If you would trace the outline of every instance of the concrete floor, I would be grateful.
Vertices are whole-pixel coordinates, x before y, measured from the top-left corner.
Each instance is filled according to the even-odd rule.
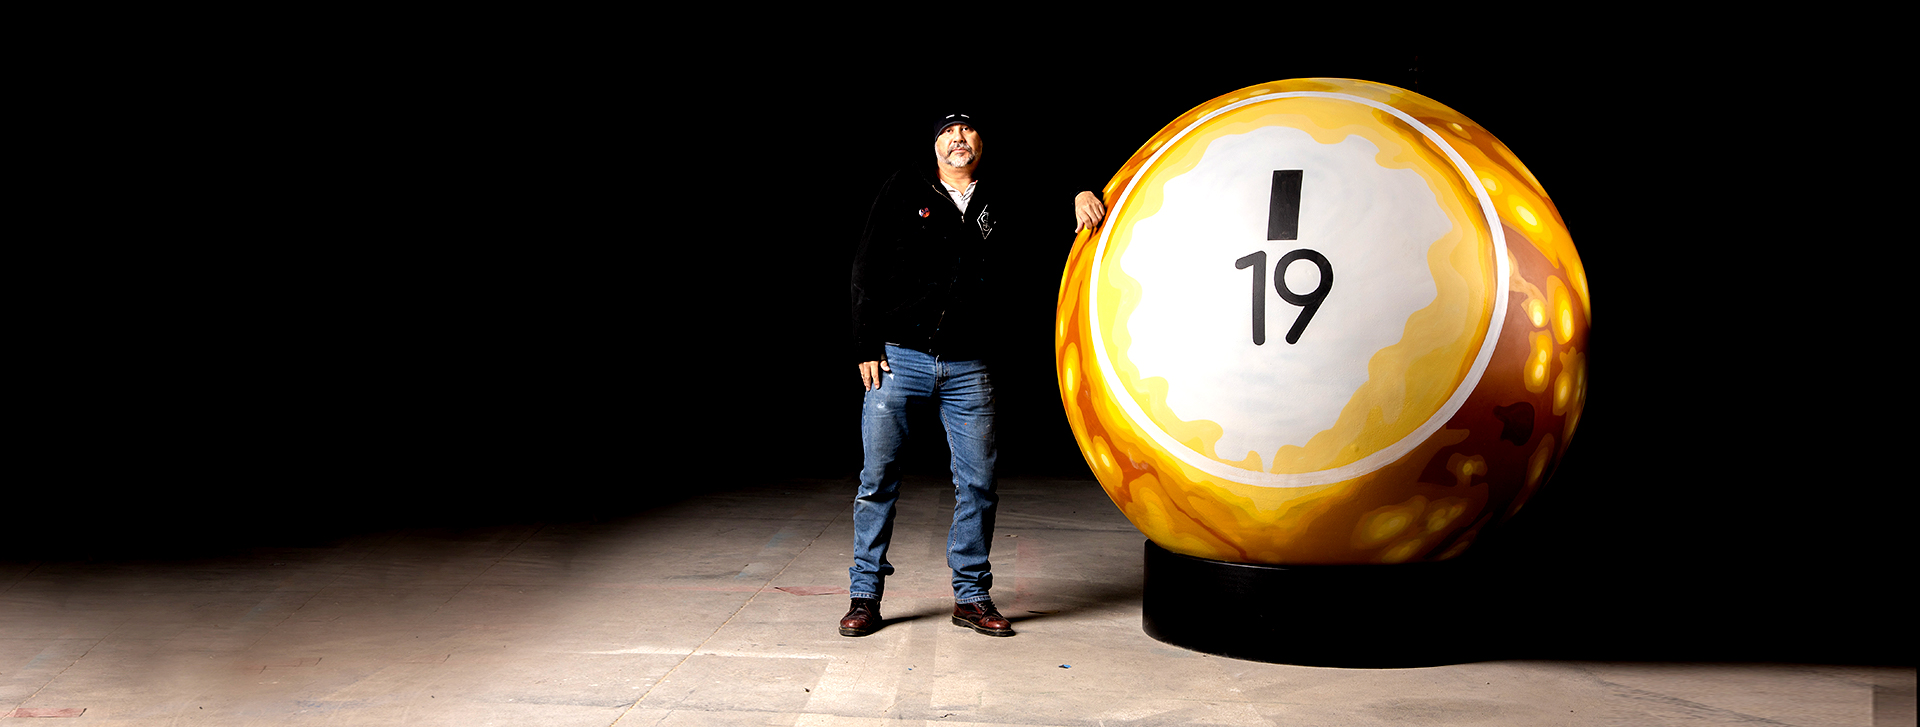
[[[952,494],[938,481],[910,482],[901,504],[883,630],[867,638],[840,638],[851,530],[850,482],[792,481],[688,499],[621,520],[390,533],[352,537],[320,547],[258,549],[228,557],[160,562],[41,562],[0,565],[0,710],[13,717],[46,716],[48,725],[892,725],[1712,725],[1914,725],[1914,669],[1810,664],[1512,660],[1401,669],[1335,669],[1260,663],[1203,655],[1155,642],[1140,629],[1141,538],[1090,481],[1006,480],[994,555],[997,602],[1020,635],[994,639],[952,626],[943,545]]]

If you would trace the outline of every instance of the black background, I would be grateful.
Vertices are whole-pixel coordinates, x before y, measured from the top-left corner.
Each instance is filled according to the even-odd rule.
[[[928,118],[955,108],[980,115],[989,167],[1028,241],[1000,374],[1002,475],[1091,479],[1061,415],[1051,362],[1052,305],[1071,235],[1070,196],[1105,181],[1159,127],[1214,96],[1281,77],[1356,77],[1414,89],[1457,109],[1498,135],[1540,179],[1570,227],[1593,284],[1589,406],[1559,474],[1505,531],[1476,547],[1479,566],[1519,585],[1487,616],[1591,633],[1573,656],[1909,661],[1912,630],[1890,598],[1910,555],[1911,480],[1886,463],[1903,427],[1858,413],[1875,377],[1904,373],[1854,332],[1839,270],[1861,265],[1806,240],[1820,198],[1802,161],[1810,145],[1773,103],[1830,69],[1793,56],[1640,40],[1663,50],[1629,55],[1579,47],[1282,51],[1209,45],[1122,52],[1129,44],[1062,37],[979,45],[909,34],[893,44],[766,30],[746,35],[703,36],[694,51],[633,50],[636,41],[492,38],[412,46],[407,39],[260,65],[220,54],[118,78],[124,99],[74,124],[74,159],[45,185],[66,223],[27,310],[15,355],[32,363],[21,469],[12,478],[8,556],[29,559],[184,558],[333,539],[368,530],[621,517],[682,497],[797,476],[851,481],[859,467],[857,375],[845,352],[848,264],[872,194],[895,168],[925,162]],[[943,452],[917,447],[913,471],[938,482]]]

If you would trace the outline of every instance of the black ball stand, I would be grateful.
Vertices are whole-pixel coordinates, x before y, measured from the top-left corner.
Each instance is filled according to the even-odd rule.
[[[1262,662],[1335,667],[1390,668],[1429,666],[1479,660],[1475,639],[1484,637],[1489,615],[1469,603],[1482,590],[1474,586],[1476,569],[1451,562],[1389,565],[1276,566],[1215,561],[1174,553],[1148,541],[1145,546],[1143,630],[1157,641],[1204,653]]]

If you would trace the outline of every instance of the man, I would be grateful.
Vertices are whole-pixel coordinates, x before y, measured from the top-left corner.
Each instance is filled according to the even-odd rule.
[[[934,166],[895,174],[883,187],[872,207],[854,264],[852,279],[854,346],[864,391],[862,430],[864,461],[855,508],[855,552],[850,574],[851,607],[839,625],[842,636],[865,636],[880,628],[884,578],[894,571],[887,558],[901,476],[895,460],[908,433],[909,404],[935,404],[948,436],[956,503],[947,549],[955,600],[952,623],[992,636],[1013,636],[1011,625],[992,605],[989,554],[996,507],[994,403],[986,356],[995,331],[990,310],[996,297],[996,248],[1008,242],[1007,231],[996,226],[1007,217],[991,187],[977,178],[985,147],[977,120],[966,113],[939,116],[934,125]],[[1079,228],[1093,228],[1105,214],[1096,195],[1085,191],[1075,198]]]

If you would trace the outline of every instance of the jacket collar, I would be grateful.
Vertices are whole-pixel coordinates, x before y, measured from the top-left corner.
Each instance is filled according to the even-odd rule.
[[[929,165],[922,168],[921,175],[924,181],[935,189],[944,191],[944,187],[941,185],[942,180],[934,166]],[[977,169],[973,176],[974,181],[977,185],[983,181],[984,177]]]

